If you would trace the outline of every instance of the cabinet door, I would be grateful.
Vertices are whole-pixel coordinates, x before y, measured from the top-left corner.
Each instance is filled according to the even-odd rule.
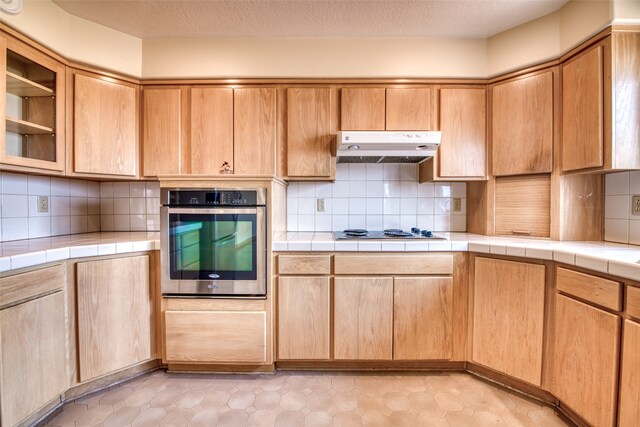
[[[179,311],[167,310],[165,314],[165,342],[167,362],[249,363],[257,364],[266,362],[266,315],[265,311],[255,312],[209,311]]]
[[[183,142],[183,128],[182,123],[184,111],[183,106],[183,88],[145,88],[143,92],[143,140],[142,145],[143,167],[142,174],[147,177],[181,173],[180,164],[181,146]]]
[[[563,116],[562,131],[562,171],[570,171],[603,166],[604,162],[603,129],[603,62],[604,48],[600,44],[581,55],[563,64],[562,89]]]
[[[437,156],[439,163],[439,177],[461,177],[480,178],[486,176],[486,93],[484,88],[442,88],[440,92],[440,129],[442,133],[442,137]]]
[[[148,256],[141,256],[97,261],[81,262],[77,264],[78,347],[80,380],[84,381],[113,372],[151,358],[155,354],[152,350],[152,299],[150,289]]]
[[[552,172],[553,118],[553,74],[551,70],[542,73],[498,84],[492,87],[492,107],[493,119],[492,123],[493,145],[493,173],[497,176],[541,173]]]
[[[448,277],[401,278],[395,277],[394,282],[394,359],[401,360],[452,359],[452,319],[453,279]]]
[[[331,88],[287,88],[287,176],[292,177],[331,177],[333,172],[333,143],[335,135],[333,133]]]
[[[390,88],[386,90],[386,130],[427,131],[433,129],[432,118],[433,113],[432,88]]]
[[[473,326],[473,361],[503,373],[539,386],[541,386],[545,287],[545,267],[541,265],[477,257],[475,263]]]
[[[328,277],[279,277],[278,282],[278,358],[282,360],[289,359],[330,359],[330,286]]]
[[[341,130],[385,130],[385,88],[343,88],[341,91]]]
[[[276,119],[276,88],[242,88],[234,90],[234,160],[233,165],[235,174],[273,175],[275,171]]]
[[[558,294],[556,301],[556,322],[553,365],[554,369],[553,382],[553,391],[556,397],[583,417],[589,424],[597,426],[614,426],[616,395],[618,384],[618,372],[620,325],[619,317]]]
[[[1,373],[0,378],[1,392],[2,425],[14,426],[67,389],[68,381],[66,364],[65,299],[63,291],[56,293],[5,309],[0,312],[1,350]]]
[[[98,77],[76,73],[74,88],[74,172],[82,173],[131,176],[136,176],[138,144],[138,90],[135,85],[104,80]]]
[[[191,88],[190,152],[188,156],[190,163],[190,174],[218,175],[225,161],[233,170],[233,89],[227,88]]]
[[[336,277],[334,285],[334,359],[371,360],[390,360],[392,356],[393,302],[393,279],[389,277],[377,278]]]
[[[637,426],[640,415],[640,371],[638,368],[640,365],[640,324],[627,320],[624,324],[624,335],[622,355],[622,362],[620,379],[621,383],[620,387],[619,422],[619,427],[632,427]]]
[[[33,47],[9,37],[0,39],[0,92],[2,96],[0,103],[0,162],[17,166],[30,167],[41,170],[65,171],[65,91],[66,87],[65,66]]]

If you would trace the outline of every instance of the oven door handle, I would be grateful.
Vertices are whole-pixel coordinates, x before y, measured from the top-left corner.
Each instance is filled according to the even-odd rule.
[[[174,208],[168,207],[168,214],[257,214],[259,208]]]

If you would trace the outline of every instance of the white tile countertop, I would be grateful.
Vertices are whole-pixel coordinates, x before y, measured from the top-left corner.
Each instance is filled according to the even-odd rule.
[[[273,240],[272,248],[273,252],[296,251],[304,252],[310,251],[345,252],[357,251],[370,252],[414,252],[437,251],[464,251],[556,261],[604,273],[640,281],[640,246],[603,242],[554,241],[546,239],[516,238],[488,236],[465,233],[437,233],[447,239],[430,241],[422,240],[401,241],[395,240],[335,240],[331,232],[288,232]]]
[[[3,272],[66,259],[116,254],[142,251],[157,250],[160,246],[158,232],[102,232],[59,236],[46,238],[22,240],[0,243],[0,272]]]

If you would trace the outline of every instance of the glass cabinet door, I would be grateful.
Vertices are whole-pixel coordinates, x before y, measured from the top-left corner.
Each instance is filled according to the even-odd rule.
[[[18,41],[9,38],[1,40],[4,78],[3,83],[5,94],[3,102],[4,118],[4,132],[0,154],[0,160],[6,164],[43,169],[64,171],[64,88],[65,78],[63,65],[37,50]]]

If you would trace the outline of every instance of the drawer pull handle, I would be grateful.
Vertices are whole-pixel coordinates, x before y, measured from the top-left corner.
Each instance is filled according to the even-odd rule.
[[[517,235],[522,235],[529,236],[533,233],[531,231],[515,230],[514,231],[513,229],[512,234]]]

